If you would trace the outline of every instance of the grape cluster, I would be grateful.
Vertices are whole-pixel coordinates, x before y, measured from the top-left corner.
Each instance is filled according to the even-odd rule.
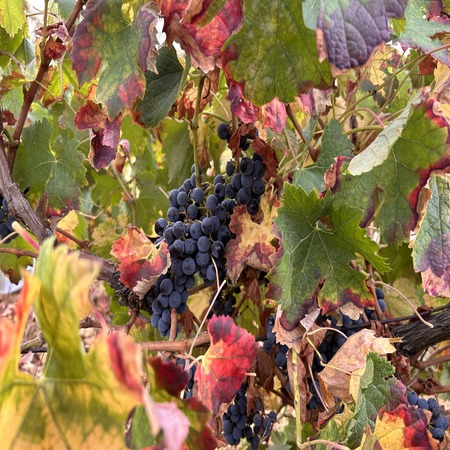
[[[217,134],[221,140],[225,140],[229,142],[232,135],[231,132],[229,125],[225,123],[220,123],[217,128]],[[246,151],[250,146],[251,141],[253,137],[249,134],[242,136],[241,135],[239,147],[243,150]],[[258,136],[258,131],[255,127],[255,135]]]
[[[194,378],[197,366],[195,365],[191,365],[189,369],[189,379],[185,388],[184,389],[183,398],[186,399],[191,398],[193,394],[194,380]],[[181,358],[177,358],[176,360],[176,364],[180,366],[184,369],[186,368],[187,361],[186,360]]]
[[[212,318],[212,315],[221,316],[232,316],[234,313],[237,300],[236,296],[241,292],[241,288],[238,286],[233,286],[228,282],[225,287],[221,290],[219,294],[215,300],[210,312],[208,318]],[[210,305],[216,296],[218,290],[214,290],[212,295],[210,299]]]
[[[144,298],[146,309],[152,314],[151,323],[164,337],[170,333],[171,309],[175,309],[178,314],[182,314],[187,308],[188,291],[196,285],[196,278],[201,278],[206,286],[211,286],[217,281],[222,282],[226,277],[226,273],[224,253],[227,243],[235,237],[229,226],[234,209],[237,204],[245,205],[249,214],[255,214],[259,211],[260,197],[265,193],[265,184],[262,178],[265,173],[263,158],[255,153],[252,158],[245,157],[236,161],[230,161],[227,165],[226,175],[218,174],[212,183],[203,182],[202,169],[198,167],[198,180],[194,164],[191,169],[191,176],[184,181],[183,185],[169,192],[169,207],[165,218],[159,218],[155,224],[155,231],[158,236],[156,243],[166,240],[171,258],[171,266],[167,274],[161,275]],[[229,315],[233,314],[236,301],[233,294],[220,294],[213,307],[213,313]]]
[[[0,240],[2,240],[14,231],[12,225],[16,218],[9,216],[9,210],[7,202],[5,198],[0,194]],[[5,245],[10,242],[18,235],[13,235],[4,241]]]
[[[449,424],[447,417],[442,413],[438,403],[435,398],[424,399],[419,397],[414,391],[410,391],[407,396],[408,403],[421,409],[430,411],[432,413],[432,417],[430,423],[428,427],[431,433],[433,438],[438,440],[438,441],[442,442],[445,436],[445,432],[448,428]]]
[[[268,354],[274,357],[274,361],[277,366],[281,371],[286,378],[288,377],[287,372],[287,354],[289,349],[288,346],[276,343],[276,335],[273,329],[275,322],[275,316],[270,316],[266,321],[267,339],[263,341],[263,350]]]
[[[273,424],[276,420],[277,416],[275,411],[271,411],[267,414],[264,413],[261,401],[257,400],[256,405],[256,409],[248,416],[247,393],[248,384],[244,383],[236,395],[233,403],[223,415],[223,429],[225,438],[230,445],[238,445],[241,439],[245,438],[251,445],[251,450],[257,450],[261,442],[269,437]]]

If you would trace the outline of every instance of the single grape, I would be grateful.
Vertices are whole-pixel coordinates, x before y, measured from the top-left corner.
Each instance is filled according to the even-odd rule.
[[[171,226],[169,227],[167,227],[164,231],[164,238],[166,241],[168,245],[172,245],[175,242],[176,238],[173,231],[173,227]]]
[[[166,295],[164,295],[160,294],[157,298],[163,308],[167,308],[169,303],[169,297]]]
[[[197,203],[201,203],[203,201],[204,197],[204,192],[202,188],[194,188],[192,192],[191,193],[191,197],[193,201]]]
[[[187,205],[189,199],[187,193],[182,191],[178,193],[177,198],[177,202],[180,206],[184,206]],[[190,180],[189,181],[191,184]]]
[[[263,195],[265,191],[265,182],[261,179],[255,179],[253,183],[251,189],[254,194],[259,195]]]
[[[170,327],[170,323],[167,322],[163,320],[162,316],[158,321],[158,325],[157,326],[159,330],[160,334],[164,336],[168,331]],[[169,313],[170,315],[170,312]]]
[[[197,264],[200,268],[208,266],[210,262],[210,257],[208,252],[198,252],[196,255],[196,262]]]
[[[155,314],[160,316],[162,313],[164,309],[159,301],[154,301],[152,304],[152,312]],[[159,321],[159,318],[158,319]]]
[[[188,257],[184,259],[182,263],[182,269],[184,274],[189,275],[193,275],[195,272],[196,268],[196,264],[194,260],[190,257]]]
[[[239,168],[241,173],[244,175],[248,175],[252,174],[253,170],[253,162],[250,158],[246,157],[242,158],[239,164]]]
[[[270,353],[272,349],[273,345],[273,344],[266,340],[263,343],[263,349],[266,353]]]
[[[242,184],[241,179],[242,175],[239,173],[235,173],[231,179],[231,183],[236,192],[237,191],[242,188]]]
[[[384,297],[384,292],[382,288],[378,287],[376,287],[376,295],[377,299],[384,299],[385,295]]]
[[[216,183],[214,187],[214,194],[219,198],[223,199],[225,195],[225,187],[223,183]]]
[[[265,174],[265,169],[264,165],[261,160],[255,160],[253,165],[253,169],[252,174],[255,179],[262,179]],[[254,156],[255,157],[256,153]]]
[[[208,252],[211,247],[211,244],[209,238],[205,236],[202,236],[198,239],[197,244],[198,250],[201,252]]]
[[[178,207],[171,206],[168,210],[167,213],[167,218],[170,220],[168,221],[174,222],[178,220],[179,218],[179,211]]]
[[[192,238],[196,240],[200,238],[203,234],[202,227],[200,222],[195,222],[191,224],[190,230],[190,234]]]
[[[254,181],[254,179],[252,175],[242,175],[241,178],[241,182],[243,187],[249,189],[251,189]]]
[[[162,314],[161,317],[161,319],[169,324],[170,324],[171,320],[171,314],[169,309],[165,309]]]
[[[206,274],[206,279],[210,281],[214,281],[216,278],[216,273],[215,268],[213,264],[211,264],[207,267]]]
[[[223,203],[219,203],[217,207],[215,212],[215,216],[221,221],[223,221],[226,219],[228,215],[228,211],[226,207]]]
[[[385,301],[381,299],[378,299],[378,303],[382,312],[385,312],[387,308]]]
[[[442,442],[445,436],[445,431],[439,428],[433,428],[431,431],[432,437],[437,440],[441,442]]]
[[[167,225],[167,223],[166,219],[162,218],[159,218],[155,223],[155,232],[160,236],[164,235],[163,234],[163,232]]]
[[[252,197],[249,202],[246,206],[247,211],[250,215],[254,215],[258,213],[259,209],[259,202],[257,198]]]
[[[192,220],[196,219],[198,217],[199,211],[196,205],[192,204],[189,204],[186,211],[187,213],[187,217]]]
[[[225,250],[225,248],[222,242],[218,240],[215,240],[211,246],[211,251],[213,255],[215,258],[219,258],[224,254]]]
[[[185,254],[189,255],[194,253],[197,249],[197,244],[195,240],[191,238],[189,238],[184,241],[184,250]]]
[[[205,235],[210,235],[213,231],[214,226],[211,218],[206,217],[206,218],[203,219],[201,223],[201,229]]]
[[[227,176],[231,177],[234,174],[236,167],[235,161],[231,160],[227,162],[225,171],[226,171]]]
[[[195,280],[194,276],[188,276],[186,281],[185,284],[185,289],[188,289],[186,290],[193,288],[195,284]],[[187,301],[187,297],[186,295],[186,299]],[[183,294],[182,297],[183,299]]]
[[[240,188],[236,196],[236,199],[239,204],[246,205],[250,202],[251,198],[251,195],[249,191],[245,188]]]
[[[208,209],[213,212],[215,211],[219,202],[219,201],[216,195],[215,196],[214,194],[207,197],[206,202],[205,204]]]
[[[255,414],[253,419],[253,423],[256,427],[260,427],[262,423],[263,418],[261,414],[257,413],[259,414]]]
[[[173,231],[174,235],[176,238],[180,238],[184,236],[185,232],[185,227],[184,223],[180,221],[176,221],[173,225]]]
[[[417,404],[417,406],[421,409],[428,409],[428,404],[427,400],[423,398],[419,398]]]
[[[162,317],[158,314],[153,314],[151,317],[151,325],[155,328],[157,328],[158,327],[158,323],[161,318]]]
[[[169,203],[171,207],[179,207],[179,205],[177,201],[177,197],[180,191],[178,189],[174,189],[169,192]]]
[[[217,133],[218,137],[222,140],[227,140],[231,137],[229,129],[227,124],[222,122],[222,123],[219,124],[217,128]]]
[[[169,295],[173,290],[173,285],[172,281],[168,278],[166,278],[161,282],[160,287],[160,292],[164,295]]]
[[[169,304],[170,308],[172,308],[176,309],[180,307],[182,302],[181,294],[178,292],[175,291],[171,293],[169,297]]]

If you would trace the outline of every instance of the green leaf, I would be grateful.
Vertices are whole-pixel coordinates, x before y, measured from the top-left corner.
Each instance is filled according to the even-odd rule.
[[[0,270],[7,275],[11,282],[17,284],[22,278],[22,270],[29,266],[33,266],[33,258],[23,256],[19,258],[16,255],[7,253],[0,253]],[[35,249],[22,238],[13,239],[9,244],[2,243],[1,247],[5,248],[30,251],[35,252]]]
[[[433,296],[450,297],[450,257],[448,250],[450,247],[450,176],[446,175],[441,176],[433,175],[430,180],[431,198],[428,203],[424,218],[414,243],[413,252],[414,268],[417,272],[421,272],[425,292]]]
[[[12,39],[22,28],[25,22],[25,7],[24,0],[0,0],[0,23],[1,27],[5,29]]]
[[[147,127],[152,128],[159,124],[160,121],[166,117],[176,99],[182,78],[183,71],[183,67],[178,60],[175,48],[162,47],[156,59],[156,64],[157,74],[147,70],[145,75],[147,85],[144,97],[142,101],[138,101],[136,108],[140,121]]]
[[[85,19],[77,26],[73,39],[73,46],[70,56],[80,84],[91,81],[100,73],[96,95],[97,103],[103,103],[107,108],[109,117],[114,118],[126,107],[131,107],[137,98],[142,98],[145,91],[145,70],[155,70],[156,40],[156,24],[158,16],[158,12],[154,3],[147,3],[136,12],[138,0],[124,2],[117,0],[102,1],[98,0],[93,0],[88,3],[83,15]]]
[[[161,128],[161,138],[163,143],[162,150],[164,157],[164,171],[160,174],[160,178],[166,182],[170,188],[175,188],[182,185],[185,179],[191,176],[190,169],[193,163],[193,148],[190,142],[189,127],[187,121],[179,122],[169,119],[162,121]]]
[[[76,0],[55,0],[56,4],[58,5],[59,11],[62,17],[67,20],[72,12],[76,4]]]
[[[226,69],[234,80],[239,83],[244,83],[245,96],[255,104],[262,105],[268,103],[275,97],[284,102],[292,101],[299,92],[306,92],[310,87],[326,88],[330,86],[332,78],[329,63],[326,61],[319,63],[315,31],[306,28],[302,16],[302,9],[296,0],[246,0],[245,5],[245,17],[242,29],[225,43],[225,50],[228,60]]]
[[[399,41],[411,47],[417,46],[426,52],[437,48],[445,44],[438,38],[431,38],[440,33],[450,33],[450,25],[445,21],[439,21],[428,18],[428,11],[431,4],[431,0],[409,0],[407,4],[405,12],[406,22],[406,28],[404,32],[400,34]],[[450,63],[446,50],[441,50],[432,55],[448,66]]]
[[[348,425],[346,444],[355,449],[360,443],[366,426],[369,424],[373,432],[375,426],[376,418],[379,410],[384,406],[395,400],[392,390],[397,381],[393,376],[395,369],[390,362],[374,353],[367,354],[367,362],[366,369],[360,380],[360,384],[358,398],[353,416]]]
[[[373,303],[372,293],[367,288],[365,275],[351,268],[348,263],[357,258],[356,254],[361,255],[382,273],[390,269],[383,259],[376,254],[379,248],[377,244],[365,236],[365,231],[358,226],[362,212],[344,205],[337,207],[332,204],[332,194],[328,191],[324,198],[319,199],[314,190],[308,196],[301,187],[285,184],[283,196],[283,206],[278,209],[278,217],[274,220],[282,235],[284,254],[281,265],[275,275],[274,282],[281,288],[280,301],[289,321],[295,319],[302,304],[312,296],[321,284],[323,285],[318,295],[318,300],[325,313],[349,302],[361,307]]]
[[[417,208],[420,191],[427,181],[431,171],[448,167],[450,160],[450,152],[447,144],[448,130],[444,122],[433,111],[434,100],[428,100],[419,105],[414,105],[400,136],[393,144],[389,150],[387,157],[380,164],[375,166],[369,171],[356,176],[352,176],[345,173],[345,162],[341,161],[342,165],[337,171],[336,183],[334,187],[336,205],[353,205],[366,212],[361,224],[364,226],[373,215],[375,209],[379,207],[375,199],[380,192],[384,198],[377,216],[377,224],[380,228],[381,243],[398,244],[404,241],[409,241],[410,233],[415,227],[418,219]],[[373,156],[369,154],[368,158],[374,164]]]
[[[334,162],[335,157],[340,156],[354,157],[352,153],[353,145],[347,136],[343,135],[340,123],[333,119],[326,125],[323,133],[321,150],[318,158],[315,164],[297,170],[294,174],[294,180],[293,184],[302,187],[309,194],[314,188],[319,192],[324,191],[324,176],[326,172]]]
[[[23,130],[23,142],[18,151],[14,168],[14,178],[22,187],[31,186],[30,198],[41,197],[44,193],[48,195],[50,205],[55,208],[60,208],[77,205],[81,194],[80,186],[86,185],[85,174],[86,170],[82,164],[84,157],[77,149],[79,144],[78,140],[72,139],[65,143],[63,151],[58,154],[52,153],[51,148],[50,137],[53,129],[45,118],[42,122],[36,122]]]
[[[16,325],[3,318],[0,328],[1,347],[0,356],[0,426],[3,448],[28,448],[32,450],[46,448],[101,448],[105,446],[119,449],[126,448],[124,440],[124,425],[130,410],[140,402],[139,398],[125,382],[141,385],[139,368],[133,361],[139,357],[137,348],[129,338],[115,334],[99,336],[86,355],[78,330],[80,317],[89,311],[89,287],[100,269],[91,262],[80,260],[76,253],[68,253],[64,246],[54,247],[54,239],[49,239],[43,245],[37,263],[35,276],[26,274],[23,291],[18,303]],[[38,380],[20,371],[18,367],[20,352],[19,348],[31,304],[36,297],[35,314],[48,345],[48,351],[42,374]]]
[[[0,49],[9,53],[14,54],[19,47],[23,40],[23,35],[21,31],[15,34],[14,38],[11,38],[4,28],[0,28]],[[5,68],[11,61],[11,57],[4,55],[0,55],[0,67]]]

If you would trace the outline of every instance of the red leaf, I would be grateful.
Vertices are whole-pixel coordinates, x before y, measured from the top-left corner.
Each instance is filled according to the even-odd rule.
[[[216,16],[205,26],[201,28],[183,21],[186,13],[189,2],[183,2],[176,0],[161,0],[161,11],[164,18],[164,31],[166,32],[169,45],[176,40],[187,53],[191,54],[194,65],[200,67],[205,73],[213,70],[216,65],[221,66],[222,53],[221,49],[226,40],[241,27],[243,19],[243,2],[240,0],[227,0],[224,6]]]
[[[189,381],[189,374],[180,366],[175,364],[170,360],[166,362],[159,358],[153,358],[149,360],[149,364],[153,367],[155,374],[155,378],[158,389],[163,389],[173,396],[179,396],[181,392]]]
[[[48,59],[57,60],[61,58],[64,54],[66,51],[66,46],[50,37],[47,41],[43,51],[44,55],[44,57]]]
[[[276,133],[281,133],[285,126],[286,120],[286,109],[284,103],[280,102],[276,96],[271,102],[262,106],[262,123],[264,128],[272,128]]]
[[[245,123],[254,122],[257,120],[260,114],[260,110],[258,106],[255,105],[249,101],[244,100],[244,95],[243,86],[235,82],[230,82],[228,94],[226,98],[230,101],[230,110]]]
[[[170,259],[167,245],[164,240],[157,248],[142,231],[135,227],[129,227],[127,231],[127,235],[123,236],[114,243],[112,247],[111,254],[120,260],[119,271],[121,272],[120,281],[135,293],[142,298],[161,274],[165,273],[170,265]]]
[[[255,361],[257,349],[257,345],[253,336],[245,330],[235,325],[232,318],[223,316],[219,317],[214,316],[209,322],[208,331],[211,337],[211,344],[196,372],[195,378],[198,383],[198,392],[200,401],[213,411],[213,416],[217,415],[220,405],[231,401],[246,378],[246,373]]]
[[[92,165],[97,171],[108,166],[116,157],[117,150],[120,140],[120,129],[122,121],[122,116],[120,113],[113,121],[109,120],[105,109],[88,100],[87,104],[82,106],[77,112],[74,119],[75,126],[79,129],[91,129],[91,150],[89,154],[89,158]]]

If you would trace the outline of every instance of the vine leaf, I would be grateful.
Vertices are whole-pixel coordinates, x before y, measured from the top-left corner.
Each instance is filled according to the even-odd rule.
[[[222,47],[228,37],[240,28],[243,17],[243,6],[241,0],[226,0],[222,8],[206,26],[201,26],[211,18],[212,14],[207,12],[210,7],[214,15],[222,0],[217,0],[209,2],[204,2],[203,6],[209,3],[208,9],[203,8],[197,24],[189,23],[194,18],[188,8],[189,2],[182,2],[174,0],[163,0],[161,7],[161,12],[164,17],[164,31],[167,35],[167,41],[170,46],[173,41],[177,41],[185,51],[191,55],[193,63],[205,72],[209,72],[217,66],[221,66]]]
[[[318,39],[325,41],[326,55],[330,63],[339,69],[348,69],[364,65],[369,59],[374,50],[381,44],[390,40],[389,25],[389,18],[402,18],[408,0],[370,0],[366,1],[352,0],[345,2],[338,0],[320,0],[320,7],[311,8],[312,0],[303,6],[306,11],[318,13],[317,19]],[[314,23],[311,14],[308,18],[308,24]]]
[[[91,0],[82,14],[84,18],[76,28],[73,38],[73,46],[70,56],[80,84],[88,82],[94,79],[99,75],[96,97],[97,102],[105,105],[108,111],[109,118],[113,119],[127,107],[131,107],[137,98],[142,98],[145,91],[145,80],[144,71],[149,70],[156,70],[155,62],[157,41],[156,36],[156,24],[159,13],[154,3],[150,2],[144,5],[137,11],[133,11],[134,2]]]
[[[447,174],[442,176],[434,175],[430,179],[431,198],[428,203],[425,214],[416,238],[414,244],[412,256],[414,263],[414,268],[416,272],[421,272],[424,290],[430,295],[442,297],[450,297],[450,257],[448,250],[450,247],[450,178]]]
[[[332,119],[325,127],[322,139],[322,146],[317,161],[312,165],[298,169],[294,174],[294,185],[302,187],[308,194],[315,188],[319,193],[325,189],[324,176],[326,172],[334,162],[335,158],[339,156],[344,156],[349,158],[353,157],[352,151],[353,145],[346,135],[342,135],[342,127],[338,121]]]
[[[3,445],[7,448],[15,447],[32,449],[68,447],[73,448],[97,448],[106,445],[118,449],[125,448],[123,437],[124,424],[131,409],[143,401],[144,386],[141,380],[139,348],[127,336],[116,333],[100,335],[86,354],[79,335],[78,327],[81,316],[90,309],[88,295],[90,286],[100,269],[90,261],[79,259],[76,253],[69,253],[63,245],[54,249],[54,239],[49,239],[43,244],[36,266],[35,275],[24,273],[24,286],[17,305],[16,324],[3,319],[0,328],[0,388],[0,420]],[[41,375],[38,380],[19,370],[20,343],[23,336],[24,327],[34,300],[35,313],[49,350]]]
[[[118,239],[112,246],[111,254],[119,260],[120,281],[135,293],[141,298],[144,296],[160,275],[166,273],[170,265],[170,258],[167,244],[164,240],[158,247],[154,245],[142,231],[136,227],[128,227],[126,235]]]
[[[260,112],[260,108],[244,98],[244,92],[243,83],[237,83],[229,79],[229,86],[228,93],[226,98],[230,103],[230,111],[241,119],[244,123],[255,122],[259,117]]]
[[[361,255],[382,273],[390,269],[384,259],[376,254],[379,249],[378,245],[365,235],[365,231],[358,226],[361,216],[361,211],[344,205],[337,207],[333,204],[333,197],[329,190],[323,198],[319,198],[314,190],[309,195],[301,188],[285,183],[283,198],[283,206],[277,210],[278,216],[274,221],[282,234],[284,254],[280,265],[271,280],[280,288],[280,301],[289,321],[295,320],[302,303],[314,296],[319,287],[318,300],[324,314],[350,303],[359,309],[373,304],[373,296],[366,284],[366,276],[350,267],[349,262],[356,259],[356,254]]]
[[[12,38],[17,34],[19,30],[22,30],[26,18],[25,14],[26,8],[23,0],[9,1],[11,0],[0,0],[0,21],[1,27],[5,29],[11,38]]]
[[[231,317],[222,316],[218,317],[214,316],[208,323],[208,329],[211,339],[211,344],[196,371],[195,378],[198,384],[198,392],[199,398],[213,413],[214,418],[217,414],[221,404],[230,402],[233,398],[246,378],[246,373],[250,368],[255,360],[257,351],[257,345],[254,337],[244,329],[235,325]]]
[[[81,196],[81,187],[87,185],[87,181],[85,177],[86,170],[82,164],[84,157],[82,153],[78,151],[79,142],[74,139],[67,141],[62,152],[52,152],[52,127],[46,118],[40,122],[36,122],[23,130],[23,142],[18,150],[14,167],[14,178],[22,188],[31,185],[33,190],[27,196],[32,200],[47,194],[49,203],[53,208],[76,207]]]
[[[326,402],[330,405],[334,405],[334,396],[348,403],[359,398],[360,388],[366,388],[365,384],[366,379],[362,376],[367,369],[367,356],[370,352],[374,352],[379,355],[386,355],[396,351],[395,347],[390,343],[388,338],[375,337],[375,331],[364,329],[348,338],[344,344],[333,357],[330,362],[319,374],[319,378],[323,394]],[[384,366],[385,376],[392,375]],[[378,380],[384,380],[383,376]]]
[[[285,127],[286,121],[286,106],[275,97],[271,102],[262,106],[262,124],[263,128],[271,128],[277,133],[281,133]]]
[[[428,420],[423,410],[410,405],[401,404],[392,411],[389,408],[385,407],[380,410],[376,422],[374,433],[377,437],[380,448],[389,448],[390,450],[415,449],[424,449],[435,450],[439,449],[439,442],[433,439],[430,432],[427,428]]]
[[[275,0],[270,2],[263,0],[245,1],[245,14],[244,23],[241,30],[230,38],[225,45],[224,54],[224,69],[228,78],[243,84],[246,98],[258,105],[264,105],[276,97],[283,102],[293,101],[300,92],[305,92],[312,87],[326,88],[330,86],[332,79],[329,63],[325,61],[320,64],[316,43],[316,33],[305,26],[303,21],[302,10],[296,0]]]
[[[182,77],[183,72],[183,68],[178,60],[175,48],[162,47],[156,59],[156,65],[157,73],[150,71],[145,72],[146,82],[146,89],[143,99],[138,101],[135,107],[135,120],[150,128],[155,127],[169,112],[176,100]]]
[[[356,403],[355,410],[353,416],[348,423],[346,444],[355,449],[361,441],[366,426],[369,425],[373,431],[375,427],[375,422],[379,411],[383,406],[388,405],[392,410],[400,404],[406,404],[406,397],[405,399],[406,387],[393,377],[395,369],[385,358],[381,357],[376,353],[368,353],[363,373],[361,377],[355,379],[356,383],[351,382],[353,393],[353,397]]]
[[[116,158],[117,150],[120,140],[120,131],[122,120],[122,116],[120,113],[114,120],[109,120],[106,111],[101,106],[89,101],[85,105],[81,106],[74,118],[74,123],[77,128],[81,130],[86,129],[90,129],[91,141],[91,149],[89,155],[89,159],[92,165],[97,171],[108,166]]]
[[[411,106],[411,111],[398,139],[394,142],[383,162],[367,172],[354,176],[345,173],[348,162],[339,157],[333,171],[329,172],[328,186],[332,187],[336,206],[351,204],[365,212],[360,226],[365,226],[372,217],[377,204],[377,197],[381,191],[384,197],[377,219],[382,243],[397,244],[409,239],[411,231],[415,228],[418,218],[417,210],[420,192],[427,182],[432,171],[437,170],[447,170],[450,165],[450,152],[448,144],[448,136],[449,124],[445,116],[438,112],[440,103],[432,99],[422,98],[422,104]]]
[[[188,449],[195,450],[213,450],[218,446],[212,430],[208,423],[212,413],[195,397],[184,399],[180,399],[180,393],[187,383],[189,379],[189,373],[171,361],[164,362],[159,358],[153,358],[148,361],[148,366],[149,378],[152,388],[151,393],[153,399],[157,402],[171,402],[175,403],[178,409],[189,419],[187,436],[185,441],[185,445]],[[177,422],[174,426],[178,427]]]
[[[437,36],[441,34],[449,33],[450,29],[450,23],[445,19],[439,16],[435,16],[428,11],[432,2],[424,0],[413,0],[408,2],[405,12],[405,23],[403,32],[399,35],[399,41],[410,47],[418,47],[427,52],[435,49],[445,44]],[[438,59],[447,66],[450,65],[450,60],[446,50],[442,50],[433,54]]]
[[[217,14],[221,10],[225,4],[227,0],[191,0],[186,10],[185,15],[183,21],[184,23],[195,24],[200,27],[207,25]]]
[[[231,240],[226,247],[227,271],[232,283],[235,284],[244,268],[247,266],[267,272],[274,268],[281,257],[281,246],[278,245],[278,238],[273,227],[273,220],[276,215],[276,209],[279,205],[276,200],[269,202],[267,196],[263,196],[261,203],[260,210],[263,217],[261,223],[254,222],[251,217],[247,212],[245,206],[237,206],[231,218],[230,229],[237,237]]]
[[[19,258],[15,254],[0,253],[0,270],[8,276],[9,280],[17,285],[22,278],[22,271],[28,266],[33,266],[33,258],[23,256]],[[19,250],[35,251],[35,249],[23,239],[19,238],[20,239],[14,239],[7,244],[3,243],[1,248],[6,248]]]

